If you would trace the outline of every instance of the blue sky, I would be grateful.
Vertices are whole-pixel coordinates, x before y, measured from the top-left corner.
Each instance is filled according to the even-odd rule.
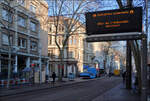
[[[99,7],[99,11],[106,10],[119,9],[119,7],[116,1],[117,0],[100,0]],[[133,0],[133,5],[136,6],[140,6],[144,7],[144,2],[143,1],[145,0]],[[149,22],[149,37],[150,35],[150,20]],[[123,5],[126,5],[126,2],[123,2]],[[49,15],[51,15],[50,11],[51,12],[50,10],[49,10]],[[149,9],[150,7],[150,1],[149,3]],[[149,14],[149,20],[150,18],[150,13]],[[150,42],[150,37],[148,39]],[[121,1],[125,1],[127,0],[123,0]],[[46,0],[49,1],[51,0]],[[150,8],[149,11],[150,12]]]

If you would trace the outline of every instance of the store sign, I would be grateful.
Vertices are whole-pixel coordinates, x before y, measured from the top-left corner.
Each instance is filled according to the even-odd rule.
[[[86,13],[86,31],[87,35],[100,34],[105,34],[116,33],[133,32],[142,32],[142,8],[140,7],[135,7],[137,8],[128,9],[124,9],[112,10],[106,11],[92,12]]]

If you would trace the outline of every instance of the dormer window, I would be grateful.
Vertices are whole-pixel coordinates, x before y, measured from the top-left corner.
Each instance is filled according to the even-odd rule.
[[[36,6],[32,4],[30,6],[30,11],[34,12],[35,14],[36,10]]]

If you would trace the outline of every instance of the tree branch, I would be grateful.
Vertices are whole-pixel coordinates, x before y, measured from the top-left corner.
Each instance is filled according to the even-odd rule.
[[[124,8],[122,4],[121,0],[116,0],[118,4],[120,9],[123,9]]]

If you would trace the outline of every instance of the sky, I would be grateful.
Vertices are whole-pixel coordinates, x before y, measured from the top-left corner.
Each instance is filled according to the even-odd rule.
[[[118,9],[119,7],[116,1],[117,0],[100,0],[101,2],[99,4],[99,9],[97,10],[101,11],[106,10]],[[140,6],[144,7],[144,2],[143,1],[145,0],[133,0],[133,5],[136,6]],[[149,27],[148,31],[149,35],[148,36],[148,40],[150,43],[150,21],[149,22]],[[150,12],[150,1],[148,6],[149,6],[148,12]],[[123,2],[123,5],[126,5],[126,2]],[[51,15],[50,11],[51,12],[50,10],[49,10],[49,15]],[[148,13],[149,17],[150,20],[150,14],[150,13]],[[125,1],[127,0],[123,0],[121,1]],[[49,1],[51,0],[46,0]],[[143,22],[143,24],[144,24],[144,23]]]

